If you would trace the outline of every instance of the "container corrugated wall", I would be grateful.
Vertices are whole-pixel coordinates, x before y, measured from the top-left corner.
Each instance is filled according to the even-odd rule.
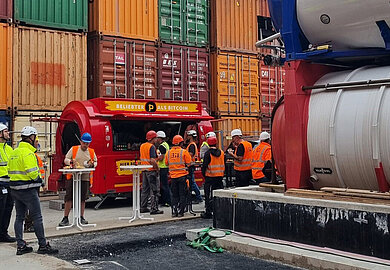
[[[212,122],[214,131],[217,133],[219,138],[223,143],[224,148],[228,146],[231,141],[231,131],[238,128],[242,130],[243,136],[251,136],[258,137],[261,132],[261,119],[254,117],[222,117]]]
[[[209,95],[209,55],[207,50],[203,48],[190,47],[163,44],[159,49],[159,93],[158,98],[162,100],[201,101],[206,111],[210,112]]]
[[[69,30],[82,31],[88,31],[88,0],[32,0],[14,0],[14,20],[18,23],[23,23],[28,25],[39,26]]]
[[[222,50],[232,50],[244,52],[256,52],[257,50],[255,46],[257,39],[257,27],[256,4],[257,0],[215,0],[210,2],[211,15],[210,16],[211,20],[210,25],[210,42],[212,48],[218,48]]]
[[[13,107],[17,107],[18,110],[38,110],[61,111],[70,101],[77,100],[82,100],[86,99],[86,74],[87,40],[85,34],[58,31],[24,27],[15,27],[13,31]]]
[[[0,110],[4,110],[12,106],[12,27],[4,23],[0,23]]]
[[[212,52],[210,60],[211,76],[212,88],[211,86],[212,106],[212,112],[217,115],[228,116],[260,116],[259,99],[260,92],[259,83],[259,58],[257,55],[225,52]]]
[[[96,31],[106,35],[120,36],[122,37],[154,41],[158,39],[158,0],[95,0],[89,3],[89,31]]]
[[[189,0],[183,1],[161,0],[159,2],[159,32],[160,38],[163,42],[182,45],[204,47],[208,45],[209,13],[209,5],[208,7],[209,0]]]
[[[112,37],[97,35],[93,35],[88,38],[88,98],[104,97],[121,98],[148,99],[157,99],[157,48],[154,42]]]
[[[270,14],[268,6],[268,0],[257,0],[256,5],[256,15],[259,16],[270,17]]]
[[[0,20],[8,21],[9,23],[12,19],[13,9],[13,0],[0,0]]]
[[[279,66],[269,66],[265,65],[260,61],[260,78],[261,112],[262,116],[271,117],[272,111],[275,105],[279,99],[284,93],[285,71],[283,67]]]

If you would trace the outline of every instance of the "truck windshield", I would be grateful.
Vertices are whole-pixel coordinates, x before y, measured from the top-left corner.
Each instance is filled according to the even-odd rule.
[[[113,151],[139,151],[140,145],[146,141],[145,137],[147,132],[150,130],[160,131],[164,131],[167,137],[167,141],[170,146],[173,137],[178,134],[184,136],[185,129],[189,126],[194,126],[196,129],[196,123],[192,121],[185,121],[181,122],[177,121],[133,121],[115,120],[110,121],[112,127],[113,143]]]

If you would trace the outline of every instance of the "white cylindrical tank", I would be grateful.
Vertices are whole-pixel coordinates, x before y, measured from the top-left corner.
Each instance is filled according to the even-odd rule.
[[[378,185],[375,170],[382,162],[386,180],[390,181],[390,86],[384,83],[376,86],[366,86],[358,88],[343,88],[332,90],[318,89],[312,91],[309,104],[309,116],[307,132],[307,143],[311,174],[317,177],[318,181],[313,183],[316,189],[323,187],[339,187],[378,190]],[[315,84],[320,85],[349,82],[386,79],[390,79],[390,66],[383,67],[362,67],[352,71],[345,71],[327,74]]]
[[[331,44],[335,50],[344,50],[362,48],[385,48],[385,44],[378,27],[376,21],[385,21],[390,26],[390,4],[388,0],[297,0],[297,16],[299,24],[303,32],[310,43],[314,45]]]

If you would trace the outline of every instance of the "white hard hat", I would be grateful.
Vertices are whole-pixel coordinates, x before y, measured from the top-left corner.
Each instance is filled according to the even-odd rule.
[[[270,134],[269,133],[264,131],[264,133],[263,131],[260,135],[260,141],[261,141],[265,140],[270,139]]]
[[[166,138],[166,135],[164,131],[157,131],[157,138]]]
[[[0,124],[0,132],[6,129],[8,129],[8,128],[5,124],[1,123]]]
[[[242,136],[242,133],[240,129],[235,129],[231,131],[231,137],[238,136]]]
[[[196,131],[194,130],[189,130],[188,132],[187,130],[187,135],[196,137],[197,135]]]
[[[206,138],[215,137],[216,137],[216,133],[215,133],[211,131],[206,134]]]
[[[21,132],[21,135],[24,136],[36,135],[38,134],[36,129],[33,127],[29,126],[25,126],[25,128],[24,126]]]

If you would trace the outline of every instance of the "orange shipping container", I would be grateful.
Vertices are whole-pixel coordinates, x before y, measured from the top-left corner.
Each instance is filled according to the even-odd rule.
[[[4,110],[11,106],[12,98],[11,92],[12,90],[12,29],[9,25],[4,23],[0,23],[0,110]]]
[[[13,107],[17,107],[18,110],[36,110],[59,111],[63,109],[70,101],[86,99],[87,89],[86,77],[87,43],[86,34],[22,27],[15,27],[13,31]]]
[[[257,0],[256,7],[256,14],[257,16],[270,17],[270,15],[268,5],[268,0]]]
[[[224,149],[229,145],[231,141],[231,137],[230,135],[232,130],[238,128],[242,131],[244,139],[250,137],[253,139],[257,139],[262,131],[261,128],[261,119],[254,117],[222,117],[219,119],[217,119],[212,122],[213,128],[216,133],[219,140]]]
[[[96,31],[101,33],[104,35],[110,35],[138,39],[154,41],[158,39],[158,0],[95,0],[89,2],[89,31]]]
[[[211,47],[223,50],[230,50],[250,52],[256,52],[255,44],[258,39],[256,8],[256,2],[259,0],[215,0],[210,2],[211,13],[210,34],[210,39]]]
[[[259,85],[259,56],[252,54],[247,54],[223,52],[213,52],[210,58],[211,80],[212,84],[211,93],[212,112],[219,116],[260,116],[259,99],[260,92]]]

